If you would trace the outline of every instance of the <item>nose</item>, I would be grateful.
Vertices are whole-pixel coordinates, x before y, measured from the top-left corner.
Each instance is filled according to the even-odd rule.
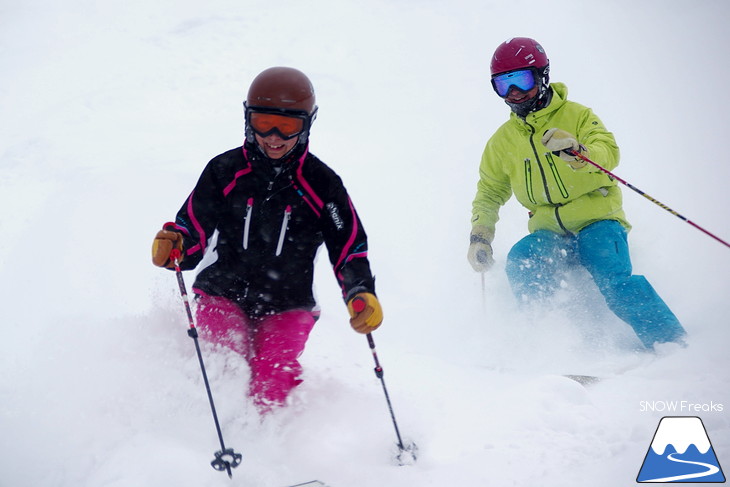
[[[273,133],[263,138],[265,141],[269,143],[283,142],[284,140],[280,135],[276,133]]]
[[[506,99],[510,101],[518,101],[523,99],[529,96],[529,93],[526,93],[521,91],[513,85],[509,89]]]

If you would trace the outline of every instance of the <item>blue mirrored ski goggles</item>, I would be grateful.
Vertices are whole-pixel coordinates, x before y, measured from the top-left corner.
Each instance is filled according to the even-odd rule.
[[[522,69],[494,76],[491,80],[493,88],[498,95],[503,98],[507,96],[512,86],[521,91],[526,92],[532,89],[535,85],[535,75],[533,69]]]

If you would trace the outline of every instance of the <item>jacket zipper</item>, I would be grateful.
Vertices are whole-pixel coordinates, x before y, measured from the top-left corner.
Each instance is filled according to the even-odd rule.
[[[530,128],[531,134],[529,138],[533,153],[536,159],[536,162],[541,174],[543,185],[545,191],[545,195],[548,201],[551,205],[554,204],[550,194],[546,176],[542,163],[540,161],[539,155],[534,143],[533,137],[535,134],[535,128],[527,122],[526,125]]]
[[[525,167],[525,177],[527,194],[528,198],[532,203],[536,205],[537,203],[534,197],[534,192],[532,182],[532,171],[530,159],[526,158],[524,161]]]
[[[290,205],[288,205],[285,210],[280,232],[280,234],[275,254],[276,256],[280,255],[282,250],[286,233],[288,227],[288,223],[290,219],[292,210]]]
[[[545,153],[546,158],[550,167],[552,173],[562,196],[567,199],[569,194],[560,176],[557,168],[555,164],[551,153],[547,152],[549,153]]]
[[[283,186],[278,188],[274,191],[272,191],[273,187],[274,181],[271,181],[267,189],[268,192],[269,190],[269,195],[266,197],[264,201],[267,202],[273,198],[276,195],[282,191],[286,190],[288,188],[293,185],[293,182],[291,181],[287,184]]]
[[[248,249],[248,244],[250,228],[252,211],[253,203],[253,199],[252,197],[248,199],[247,204],[246,211],[246,215],[244,219],[244,225],[243,240],[242,244],[244,249]]]
[[[535,132],[535,128],[529,123],[525,122],[530,129],[531,135],[529,138],[533,152],[536,158],[536,162],[540,171],[543,182],[546,197],[549,203],[555,207],[554,211],[556,220],[561,229],[567,234],[573,234],[564,225],[560,217],[559,209],[563,204],[553,202],[550,193],[546,175],[543,166],[540,161],[539,155],[533,139]]]

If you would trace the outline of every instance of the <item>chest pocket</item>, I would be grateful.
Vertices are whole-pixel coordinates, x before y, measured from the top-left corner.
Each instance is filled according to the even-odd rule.
[[[246,251],[248,248],[251,222],[252,218],[253,203],[254,201],[252,197],[247,200],[247,204],[244,219],[244,225],[242,246]]]
[[[557,167],[554,161],[552,153],[547,152],[545,156],[554,179],[561,195],[565,199],[569,198],[569,194],[565,185],[561,177]]]
[[[250,245],[250,240],[252,225],[256,225],[253,221],[255,215],[254,208],[254,198],[252,197],[247,200],[246,209],[244,215],[242,242],[243,250],[248,250]],[[277,244],[273,253],[277,256],[281,255],[284,245],[292,213],[292,205],[287,205],[283,213],[281,220],[281,224],[278,228],[278,233]],[[258,217],[262,217],[259,211]]]
[[[281,254],[283,247],[288,226],[289,221],[291,216],[292,209],[290,205],[287,205],[286,209],[285,209],[280,230],[278,242],[277,243],[275,255],[278,256]]]

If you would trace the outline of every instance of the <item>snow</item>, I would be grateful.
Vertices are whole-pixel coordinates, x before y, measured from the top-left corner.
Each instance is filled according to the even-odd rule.
[[[495,47],[511,35],[538,38],[550,55],[553,80],[567,82],[571,98],[592,107],[615,134],[623,153],[618,175],[720,237],[730,239],[725,148],[728,109],[725,24],[730,5],[721,0],[684,1],[528,2],[397,0],[300,2],[129,0],[122,2],[28,0],[0,5],[0,124],[0,261],[3,328],[0,359],[0,485],[9,487],[284,486],[318,478],[335,487],[468,485],[613,487],[633,483],[661,416],[701,416],[721,465],[730,465],[730,356],[727,352],[730,276],[730,250],[628,189],[624,193],[635,273],[645,274],[690,332],[689,348],[661,347],[657,355],[635,353],[632,332],[608,312],[583,274],[573,275],[551,309],[517,312],[503,270],[506,252],[526,231],[526,213],[512,201],[503,210],[495,244],[496,267],[482,282],[466,263],[470,210],[482,146],[508,113],[488,83],[488,62]],[[150,265],[150,240],[163,222],[171,220],[209,158],[242,143],[242,100],[253,76],[274,64],[295,66],[313,78],[320,109],[312,134],[312,150],[342,176],[365,223],[386,322],[374,335],[401,434],[418,445],[421,454],[414,466],[393,466],[394,430],[365,338],[351,331],[326,259],[318,260],[316,282],[323,313],[304,354],[305,380],[288,408],[260,423],[243,395],[248,372],[241,359],[204,345],[203,350],[227,446],[244,455],[231,480],[208,465],[219,447],[174,275]],[[647,410],[642,400],[724,406],[700,412]],[[595,374],[605,379],[586,388],[560,375]]]

